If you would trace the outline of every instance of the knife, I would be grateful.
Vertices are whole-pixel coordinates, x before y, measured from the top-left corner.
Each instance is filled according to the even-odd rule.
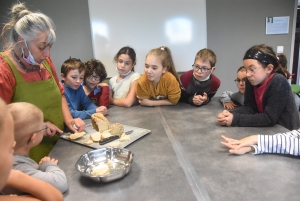
[[[119,136],[118,135],[115,135],[111,136],[102,140],[99,141],[99,144],[102,145],[106,144],[107,143],[115,140],[119,138]],[[128,131],[124,133],[128,135],[130,134],[134,131],[132,130]]]

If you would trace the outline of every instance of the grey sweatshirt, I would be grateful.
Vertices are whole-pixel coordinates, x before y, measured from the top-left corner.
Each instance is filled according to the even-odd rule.
[[[13,169],[22,171],[24,173],[33,177],[44,181],[52,185],[56,188],[63,193],[67,191],[68,189],[68,185],[65,173],[54,163],[52,162],[44,162],[40,165],[39,165],[27,155],[21,155],[16,154],[14,157]],[[2,192],[5,194],[15,194],[19,195],[23,193],[15,189],[9,188],[5,188]]]

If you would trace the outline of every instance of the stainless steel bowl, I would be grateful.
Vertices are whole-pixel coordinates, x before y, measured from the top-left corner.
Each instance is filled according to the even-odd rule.
[[[114,148],[109,147],[105,148],[94,150],[82,155],[78,160],[75,165],[76,169],[84,176],[91,178],[96,181],[108,182],[124,177],[128,173],[133,162],[133,158],[134,154],[130,150],[122,148]],[[103,176],[95,176],[91,174],[92,171],[108,163],[111,160],[111,166],[109,167],[110,171],[110,174]]]

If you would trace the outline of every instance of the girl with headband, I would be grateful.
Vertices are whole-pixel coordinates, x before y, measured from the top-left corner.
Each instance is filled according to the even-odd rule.
[[[256,127],[275,126],[273,125],[278,124],[290,130],[298,129],[300,127],[298,110],[296,106],[293,94],[290,86],[286,78],[281,65],[278,61],[276,55],[271,47],[264,44],[251,47],[245,54],[243,61],[244,66],[246,69],[246,76],[247,76],[245,93],[244,106],[237,108],[231,112],[225,110],[218,115],[218,121],[220,125],[227,126],[252,127]]]
[[[127,46],[122,48],[121,48],[115,56],[114,59],[117,65],[116,70],[118,74],[110,79],[109,84],[109,88],[111,89],[110,98],[110,103],[114,105],[126,107],[131,107],[136,101],[136,90],[137,80],[141,74],[134,72],[134,67],[136,63],[136,54],[133,48]]]

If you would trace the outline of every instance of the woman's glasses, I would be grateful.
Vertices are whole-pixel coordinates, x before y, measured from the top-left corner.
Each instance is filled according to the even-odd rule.
[[[89,75],[86,77],[90,80],[92,80],[94,77],[95,81],[99,81],[100,80],[100,76],[97,75],[95,76],[91,74],[92,75]]]

